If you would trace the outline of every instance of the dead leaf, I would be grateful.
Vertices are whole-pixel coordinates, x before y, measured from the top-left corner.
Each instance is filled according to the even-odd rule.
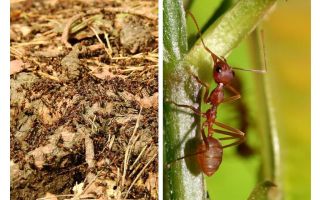
[[[119,94],[120,96],[126,100],[124,101],[132,101],[136,99],[136,98],[137,97],[132,94],[126,91],[124,91],[120,93],[119,91]]]
[[[64,146],[68,148],[71,148],[74,143],[74,142],[76,138],[76,134],[72,132],[65,130],[64,129],[61,133],[62,140],[64,141]]]
[[[39,148],[44,154],[49,154],[53,152],[56,148],[56,145],[51,143],[48,144],[44,146]]]
[[[51,6],[55,6],[59,1],[60,0],[45,0],[44,3],[50,5]]]
[[[145,187],[151,192],[151,196],[156,199],[157,198],[157,194],[156,192],[158,185],[158,178],[156,173],[148,173],[148,178],[145,183]]]
[[[57,57],[61,55],[63,55],[64,52],[63,51],[61,47],[49,47],[45,49],[40,50],[42,51],[37,51],[33,54],[36,56],[40,56],[49,58],[53,57]]]
[[[88,165],[88,168],[92,168],[95,167],[94,154],[94,145],[92,140],[89,135],[86,135],[85,140],[85,151],[86,157],[85,159]]]
[[[21,26],[20,29],[21,32],[24,37],[28,35],[32,32],[32,28],[29,26],[23,25],[25,26]]]
[[[72,24],[76,21],[81,18],[82,14],[78,14],[73,16],[67,21],[67,22],[63,31],[63,33],[61,37],[61,41],[67,46],[65,47],[72,48],[72,45],[68,42],[70,29],[71,29]]]
[[[14,30],[10,29],[10,40],[14,41],[18,40],[18,35]]]
[[[148,46],[148,43],[152,41],[151,36],[150,27],[140,21],[139,21],[137,16],[125,14],[121,13],[121,14],[116,15],[116,23],[115,21],[116,26],[121,28],[120,35],[120,43],[128,50],[133,54],[142,49],[146,46]]]
[[[42,169],[45,162],[44,157],[44,155],[40,148],[37,149],[32,152],[32,155],[34,159],[34,164],[37,168],[41,170]]]
[[[101,183],[105,182],[103,180],[95,179],[96,180],[92,180],[94,181],[89,183],[90,185],[87,186],[84,192],[83,196],[86,196],[93,193],[97,195],[98,196],[105,194],[106,188],[101,185]]]
[[[44,104],[43,103],[40,107],[39,105],[38,114],[39,116],[42,121],[42,123],[51,125],[52,124],[58,121],[61,117],[61,113],[57,110],[52,109],[48,107]]]
[[[51,193],[47,192],[44,197],[44,199],[57,200],[58,200],[57,196]]]
[[[137,96],[135,97],[136,101],[138,101],[140,105],[142,108],[146,108],[146,109],[151,107],[156,108],[158,107],[158,93],[154,93],[152,96],[146,97],[141,98]]]
[[[26,66],[24,62],[20,60],[12,60],[10,63],[10,75],[17,73],[21,71],[26,67],[29,67],[29,65]]]

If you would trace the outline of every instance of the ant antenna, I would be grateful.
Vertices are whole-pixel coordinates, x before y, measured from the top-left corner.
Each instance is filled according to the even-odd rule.
[[[195,18],[191,12],[190,11],[186,11],[186,13],[190,15],[196,26],[199,34],[200,36],[201,41],[206,51],[208,51],[211,55],[215,63],[216,63],[218,59],[221,60],[218,56],[211,51],[205,44],[203,40],[201,32],[197,22]]]
[[[265,73],[268,71],[265,69],[261,70],[255,69],[245,69],[234,67],[232,67],[232,69],[244,71],[247,71],[259,73]]]
[[[264,42],[264,34],[262,29],[260,32],[260,43],[262,43],[263,54],[264,64],[264,68],[263,70],[253,69],[246,69],[234,67],[232,67],[232,69],[244,71],[247,71],[259,73],[266,73],[267,71],[266,60],[266,56]],[[190,15],[190,16],[194,22],[198,31],[199,35],[200,35],[200,39],[206,51],[207,51],[211,54],[212,58],[213,59],[215,63],[219,60],[223,60],[222,59],[212,52],[205,44],[203,40],[201,32],[197,22],[194,16],[190,11],[186,11],[186,13]]]
[[[232,67],[232,69],[246,71],[254,72],[259,73],[266,73],[267,71],[266,56],[265,50],[264,39],[264,33],[262,29],[260,32],[260,43],[262,44],[263,54],[264,69],[260,70],[256,69],[246,69],[234,67]]]

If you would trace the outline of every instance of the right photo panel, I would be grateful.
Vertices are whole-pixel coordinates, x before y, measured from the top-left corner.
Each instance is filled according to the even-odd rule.
[[[216,0],[212,1],[180,0],[163,0],[163,132],[163,171],[163,200],[201,200],[206,199],[229,200],[260,199],[281,200],[310,199],[311,171],[310,145],[311,141],[310,112],[310,33],[310,1],[244,0]]]

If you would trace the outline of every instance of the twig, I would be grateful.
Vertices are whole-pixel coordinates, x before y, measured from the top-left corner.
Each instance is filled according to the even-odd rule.
[[[69,19],[63,31],[63,33],[61,39],[62,43],[64,43],[68,48],[72,48],[72,45],[68,42],[69,36],[70,31],[72,23],[79,19],[82,15],[83,14],[80,14],[76,15]]]
[[[130,170],[133,169],[133,168],[138,161],[141,157],[145,150],[146,150],[147,146],[144,146],[144,147],[140,153],[137,158],[134,162],[130,167]]]
[[[150,12],[145,12],[145,10],[140,10],[135,8],[131,8],[115,7],[108,7],[104,8],[106,10],[104,11],[110,12],[123,13],[127,13],[140,16],[143,17],[145,17],[152,20],[156,20],[158,19],[157,14],[153,14]]]
[[[139,163],[136,167],[131,173],[129,176],[131,178],[141,166],[143,164]]]
[[[126,69],[122,70],[119,71],[124,72],[137,71],[141,71],[146,67],[142,66],[137,67],[133,66],[127,66]]]
[[[43,45],[48,44],[51,42],[47,40],[43,40],[41,37],[41,39],[33,40],[29,42],[19,43],[12,43],[12,46],[15,47],[22,47],[32,45]]]
[[[112,57],[112,56],[108,49],[107,49],[105,45],[102,41],[97,32],[92,26],[89,26],[89,27],[94,33],[101,45],[102,44],[103,45],[106,52],[111,59]]]
[[[102,171],[99,171],[97,174],[89,184],[84,188],[83,193],[84,194],[87,190],[94,182],[98,177]]]
[[[143,54],[143,53],[139,53],[131,56],[128,56],[114,57],[111,59],[116,60],[127,60],[135,58],[136,59],[143,59],[153,62],[158,63],[158,55],[155,53],[149,53],[146,55]]]
[[[75,196],[71,194],[66,194],[68,195],[55,195],[55,197],[46,197],[38,198],[35,200],[47,200],[59,197],[71,197]]]
[[[60,82],[59,78],[48,74],[40,71],[36,72],[42,77],[44,77],[55,81]]]
[[[110,52],[110,54],[111,56],[113,52],[112,49],[109,39],[109,35],[105,32],[104,31],[104,36],[107,43],[108,48]]]
[[[108,149],[111,149],[114,142],[115,136],[113,135],[109,144]]]
[[[132,145],[131,143],[132,139],[134,136],[136,132],[139,125],[140,118],[142,109],[142,108],[141,106],[139,113],[136,123],[133,133],[129,140],[127,149],[126,150],[124,162],[124,167],[122,179],[121,186],[123,186],[124,185],[126,173],[128,165],[128,161],[129,159]]]
[[[143,168],[131,184],[125,196],[126,199],[128,195],[130,190],[136,182],[140,177],[144,171],[148,166],[155,158],[157,156],[157,152],[148,162]]]

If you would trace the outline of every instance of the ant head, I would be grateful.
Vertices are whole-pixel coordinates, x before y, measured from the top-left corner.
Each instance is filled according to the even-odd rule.
[[[232,80],[234,77],[234,72],[230,66],[224,61],[219,59],[216,60],[218,61],[214,64],[213,75],[214,79],[216,83],[222,83],[225,85],[229,84]]]

